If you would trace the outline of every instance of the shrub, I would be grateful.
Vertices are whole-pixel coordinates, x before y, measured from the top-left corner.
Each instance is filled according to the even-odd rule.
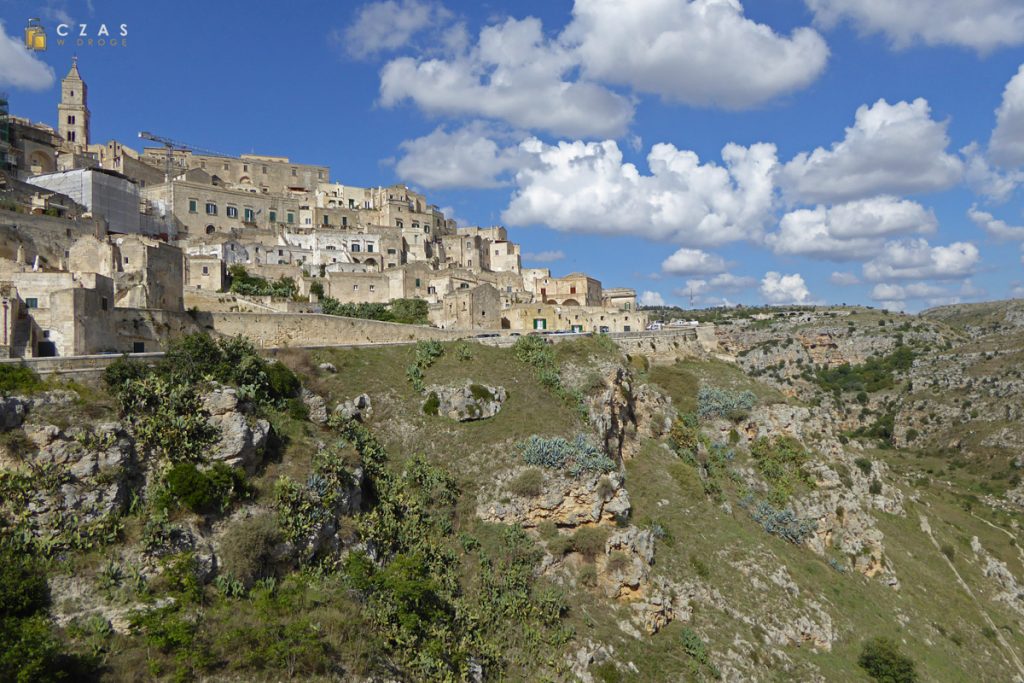
[[[810,483],[810,477],[801,467],[809,460],[809,455],[795,438],[787,436],[776,436],[772,438],[760,437],[750,445],[750,452],[759,471],[769,485],[769,499],[774,505],[783,506],[793,492],[797,482]]]
[[[541,466],[557,470],[565,470],[574,477],[590,472],[609,472],[615,469],[615,464],[600,449],[589,442],[584,434],[579,434],[571,442],[561,437],[547,438],[534,435],[519,444],[523,458],[528,464]]]
[[[754,520],[761,525],[764,530],[796,545],[800,544],[816,530],[817,524],[814,520],[798,518],[792,510],[775,508],[767,501],[755,501],[749,496],[741,501],[740,505],[745,508]]]
[[[245,487],[243,476],[238,471],[223,463],[216,463],[208,471],[200,471],[193,463],[181,462],[172,467],[165,479],[169,494],[181,504],[193,512],[202,514],[224,511],[232,501],[242,496]]]
[[[202,460],[210,447],[217,441],[219,430],[208,422],[201,412],[201,404],[192,386],[168,379],[158,374],[150,374],[142,378],[126,380],[117,395],[121,413],[132,426],[135,435],[140,444],[173,462]]]
[[[872,470],[872,461],[868,458],[862,456],[855,459],[854,463],[861,472],[866,476],[871,474]]]
[[[323,299],[325,291],[322,283],[318,281],[315,281],[310,284],[309,290],[310,294],[315,296],[319,299]]]
[[[683,414],[675,421],[669,434],[669,441],[678,456],[695,456],[700,440],[700,430],[694,415],[690,414]]]
[[[632,564],[630,557],[625,552],[619,551],[613,551],[610,555],[607,562],[607,571],[611,573],[620,573],[626,571]]]
[[[25,365],[3,364],[0,368],[0,394],[7,395],[14,393],[30,393],[42,389],[45,384],[34,371]]]
[[[749,391],[735,392],[706,385],[702,385],[698,392],[698,417],[703,420],[725,417],[731,419],[739,419],[745,416],[756,403],[756,395]]]
[[[153,371],[144,363],[131,359],[127,355],[123,355],[104,369],[103,380],[107,387],[116,394],[128,381],[141,379]]]
[[[710,576],[710,570],[706,563],[700,558],[694,555],[690,555],[690,564],[697,576],[703,580],[708,580]]]
[[[225,531],[219,554],[224,571],[247,587],[251,587],[256,581],[275,576],[278,567],[274,548],[284,539],[282,535],[275,516],[270,514],[258,514],[252,517],[236,521],[230,524]]]
[[[580,569],[578,576],[579,584],[590,587],[596,586],[597,582],[597,575],[596,568],[592,565],[586,565]]]
[[[913,660],[901,653],[894,642],[886,638],[876,637],[865,642],[858,660],[858,664],[867,674],[880,683],[915,683],[919,680]]]
[[[484,386],[479,384],[474,383],[469,386],[472,397],[476,400],[488,402],[494,400],[494,396],[492,392]]]
[[[265,370],[269,391],[272,397],[277,398],[292,398],[298,395],[301,388],[301,384],[299,379],[293,371],[281,362],[277,361],[266,364]]]
[[[531,468],[522,472],[518,475],[509,483],[508,488],[510,492],[516,495],[524,497],[534,497],[540,495],[544,489],[544,475],[539,469]]]
[[[872,480],[869,486],[869,493],[875,495],[879,495],[882,493],[883,489],[881,482],[876,478]]]
[[[906,431],[905,435],[907,443],[915,441],[918,438],[919,434],[917,430],[913,428],[911,428]]]
[[[606,543],[608,538],[608,533],[605,529],[595,526],[583,526],[576,531],[572,538],[572,547],[574,551],[578,552],[588,559],[592,559],[604,552]]]
[[[955,559],[955,547],[950,544],[943,544],[940,549],[943,555],[951,562]]]
[[[436,416],[439,414],[439,410],[440,402],[438,394],[435,392],[431,391],[424,402],[422,408],[423,413],[427,415]]]

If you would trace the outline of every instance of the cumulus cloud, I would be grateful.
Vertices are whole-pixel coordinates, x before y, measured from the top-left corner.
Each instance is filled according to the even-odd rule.
[[[852,286],[860,284],[860,280],[854,273],[835,271],[830,275],[830,282],[836,285],[843,286]]]
[[[1024,166],[1024,65],[1022,65],[1005,87],[1001,103],[996,112],[996,124],[989,143],[989,152],[994,161],[1004,166]]]
[[[968,242],[958,242],[945,246],[932,246],[923,238],[890,242],[886,244],[884,253],[863,265],[863,273],[866,279],[873,282],[910,279],[917,280],[962,278],[972,274],[980,260],[980,255],[976,246]]]
[[[720,256],[708,253],[698,249],[682,248],[663,261],[661,270],[674,275],[691,275],[720,273],[727,268],[727,264]]]
[[[830,208],[820,205],[813,209],[803,209],[787,213],[780,222],[780,230],[767,236],[766,243],[778,254],[802,255],[839,261],[865,258],[876,254],[882,249],[884,237],[900,234],[933,232],[938,224],[934,214],[917,203],[888,196],[881,196],[837,205]]]
[[[782,304],[796,304],[807,303],[810,298],[810,293],[800,273],[784,275],[774,271],[766,272],[761,282],[760,291],[763,298],[767,303],[775,305]]]
[[[565,258],[565,253],[561,250],[545,250],[547,251],[533,252],[524,252],[521,257],[524,261],[545,263],[558,261]]]
[[[759,238],[773,205],[773,176],[777,163],[775,145],[757,143],[748,148],[729,143],[722,151],[723,166],[701,162],[696,154],[668,144],[654,144],[647,158],[650,174],[643,176],[633,164],[623,162],[622,152],[614,141],[587,143],[579,141],[548,145],[534,138],[523,142],[521,149],[536,161],[518,172],[515,178],[517,189],[502,217],[510,225],[544,224],[557,230],[612,234],[625,234],[675,242],[690,246],[713,246],[743,239]]]
[[[664,98],[699,106],[717,106],[732,109],[747,108],[809,85],[823,72],[830,52],[824,40],[811,28],[797,28],[788,38],[746,17],[738,0],[575,0],[572,21],[561,38],[574,46],[586,74],[604,82],[628,86],[636,91],[660,95]]]
[[[633,116],[633,105],[628,99],[598,84],[572,77],[577,67],[576,58],[569,49],[544,37],[540,20],[530,17],[520,20],[510,18],[503,23],[482,28],[477,44],[449,58],[428,59],[405,57],[394,60],[385,65],[381,73],[380,100],[383,106],[390,107],[409,100],[429,114],[474,116],[504,121],[518,128],[546,131],[556,135],[587,137],[617,136],[624,133]]]
[[[684,287],[675,291],[681,296],[691,296],[703,303],[724,301],[721,297],[706,297],[710,293],[736,293],[746,290],[754,289],[758,284],[756,278],[745,276],[737,276],[730,273],[722,273],[709,279],[699,278],[687,280]]]
[[[639,303],[645,306],[665,306],[666,304],[663,297],[659,292],[651,291],[643,291],[639,298]]]
[[[980,228],[984,230],[991,236],[999,240],[1024,240],[1024,227],[1014,226],[1009,226],[1005,221],[997,219],[990,213],[980,210],[976,206],[972,206],[967,213],[968,217]]]
[[[940,297],[949,294],[943,287],[926,283],[915,283],[904,285],[881,283],[873,287],[870,295],[873,300],[890,302],[895,301],[904,301],[908,299],[918,299]]]
[[[781,184],[790,198],[809,203],[835,203],[882,194],[907,194],[944,190],[956,184],[963,174],[963,164],[959,158],[946,152],[949,142],[947,123],[932,120],[928,102],[920,98],[911,103],[901,102],[891,105],[883,99],[870,106],[862,105],[856,112],[854,125],[846,129],[845,140],[833,144],[830,149],[818,148],[810,153],[801,153],[786,164],[780,175]]]
[[[1001,47],[1024,44],[1024,6],[1015,0],[805,0],[819,22],[828,27],[845,18],[867,33],[884,33],[896,48],[903,48],[919,41],[929,45],[957,45],[985,52]]]
[[[503,147],[489,136],[489,132],[483,124],[475,123],[450,132],[440,126],[428,135],[400,143],[405,155],[396,163],[396,172],[401,179],[429,189],[454,188],[487,188],[499,186],[508,182],[507,174],[520,166],[523,157],[516,145]]]
[[[50,87],[54,82],[54,73],[51,67],[35,57],[33,53],[26,49],[21,38],[12,37],[7,34],[5,24],[0,20],[0,87],[33,90],[43,90]]]
[[[344,30],[333,32],[330,37],[351,56],[360,59],[370,58],[382,52],[398,50],[406,46],[415,35],[426,29],[437,26],[450,19],[451,13],[438,3],[415,0],[386,0],[367,4],[361,7],[356,14],[353,22]]]
[[[1002,171],[992,166],[980,149],[978,144],[974,142],[959,150],[965,159],[965,171],[964,178],[971,191],[994,202],[1001,203],[1009,199],[1016,189],[1024,180],[1024,172],[1012,169]]]

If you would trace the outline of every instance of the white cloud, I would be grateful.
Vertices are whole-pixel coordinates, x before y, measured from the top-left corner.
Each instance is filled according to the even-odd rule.
[[[806,87],[824,71],[830,50],[819,34],[810,28],[798,28],[788,37],[776,33],[768,26],[748,19],[739,0],[575,0],[572,21],[563,34],[562,39],[575,47],[585,74],[605,82],[628,86],[639,92],[650,93],[693,105],[736,109],[754,106],[780,95]]]
[[[980,228],[984,230],[993,237],[1000,240],[1024,240],[1024,227],[1010,226],[1004,221],[997,219],[991,214],[987,212],[979,210],[976,206],[972,206],[967,213],[968,217]]]
[[[848,272],[844,272],[834,271],[830,277],[830,281],[834,284],[841,286],[852,286],[860,284],[860,279],[855,274]]]
[[[694,275],[719,273],[727,269],[727,264],[720,256],[708,253],[698,249],[682,248],[663,261],[661,270],[674,275]]]
[[[992,167],[985,155],[980,151],[979,146],[975,141],[959,150],[965,159],[965,173],[964,178],[970,189],[977,194],[999,203],[1006,201],[1024,180],[1024,172],[1013,170],[1001,171]]]
[[[488,135],[489,131],[482,124],[474,123],[449,133],[441,126],[426,136],[402,142],[401,147],[405,154],[397,163],[396,172],[401,179],[431,189],[459,187],[464,188],[485,188],[496,187],[509,182],[503,176],[520,166],[523,157],[516,146],[502,147]]]
[[[914,283],[906,285],[901,285],[881,283],[874,286],[870,295],[873,300],[890,302],[897,301],[904,301],[908,299],[919,299],[941,297],[948,294],[947,290],[938,286],[926,283]]]
[[[398,58],[386,64],[381,72],[380,101],[387,108],[409,100],[429,114],[474,116],[505,121],[518,128],[541,130],[557,135],[591,137],[616,136],[624,133],[633,116],[633,105],[628,99],[592,82],[572,79],[571,74],[576,68],[576,58],[567,48],[544,37],[540,20],[530,17],[520,20],[510,18],[503,23],[483,28],[476,45],[447,59]]]
[[[926,239],[919,239],[890,242],[885,245],[885,252],[863,265],[863,273],[866,279],[873,282],[910,279],[920,280],[927,279],[945,279],[966,277],[973,273],[980,259],[980,254],[976,246],[968,242],[958,242],[945,246],[930,246]]]
[[[332,39],[344,48],[354,58],[368,58],[385,51],[393,51],[405,47],[416,34],[428,28],[437,26],[451,17],[451,13],[439,4],[432,2],[422,2],[418,0],[386,0],[367,4],[360,8],[353,21],[345,30],[332,32]]]
[[[945,44],[963,46],[985,53],[996,48],[1024,43],[1024,8],[1018,0],[805,0],[808,6],[822,25],[830,26],[847,17],[863,31],[869,33],[882,32],[899,49],[918,41],[931,45]]]
[[[937,122],[930,117],[930,108],[926,100],[920,98],[911,103],[901,102],[891,105],[883,99],[871,106],[863,105],[856,112],[854,125],[846,129],[845,140],[833,144],[831,149],[817,148],[811,153],[801,153],[784,166],[779,181],[789,197],[808,203],[834,203],[881,194],[906,194],[944,190],[957,183],[963,174],[963,164],[958,158],[945,152],[949,142],[946,122]]]
[[[1005,88],[1000,106],[996,109],[996,124],[989,143],[989,155],[998,163],[1004,166],[1024,166],[1024,65],[1022,65],[1008,83]]]
[[[543,263],[559,261],[565,258],[565,253],[561,250],[545,250],[547,251],[533,252],[526,252],[521,255],[522,260],[532,262],[538,262]]]
[[[51,67],[35,57],[33,53],[26,49],[21,38],[12,37],[7,34],[5,24],[0,20],[0,87],[33,90],[43,90],[50,87],[54,82],[54,73]]]
[[[883,246],[882,238],[899,234],[933,232],[938,224],[934,214],[917,203],[888,196],[881,196],[837,205],[830,208],[820,205],[813,209],[802,209],[788,213],[781,219],[779,232],[767,235],[766,242],[777,254],[802,255],[839,261],[865,258],[879,253]]]
[[[734,293],[755,288],[758,284],[756,278],[745,276],[738,276],[728,273],[723,273],[708,279],[698,278],[686,280],[685,287],[675,290],[679,296],[692,296],[703,303],[707,303],[711,300],[719,301],[722,299],[715,297],[710,299],[704,295],[712,292],[727,293]]]
[[[663,297],[659,292],[651,291],[643,291],[639,298],[639,303],[645,306],[665,306],[666,304]]]
[[[650,175],[642,175],[633,164],[623,163],[622,152],[613,140],[596,143],[562,142],[555,146],[531,138],[520,145],[523,151],[535,157],[535,163],[515,174],[517,189],[502,217],[510,225],[545,224],[557,230],[610,234],[622,234],[676,242],[689,246],[712,246],[738,240],[759,238],[773,205],[773,175],[777,165],[775,145],[757,143],[748,148],[729,143],[722,151],[724,166],[701,162],[696,154],[668,144],[654,144],[647,158]]]
[[[801,274],[784,275],[774,271],[766,272],[761,282],[760,292],[765,301],[770,304],[794,304],[807,303],[810,297],[810,293]]]

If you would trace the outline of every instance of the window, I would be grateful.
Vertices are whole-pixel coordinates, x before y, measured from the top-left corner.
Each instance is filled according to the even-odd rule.
[[[297,176],[297,170],[296,168],[292,168],[291,170],[291,174],[293,177]]]
[[[318,179],[322,180],[323,178],[323,173],[322,171],[318,171]]]
[[[216,203],[210,202],[206,202],[206,215],[217,215],[217,207]]]
[[[108,299],[105,297],[101,297],[101,309],[105,311],[108,310]]]
[[[283,256],[283,249],[278,249],[278,257]]]
[[[67,123],[70,124],[75,124],[75,116],[73,115],[68,115],[67,118]]]
[[[325,214],[323,217],[322,225],[324,226],[328,226],[330,225],[329,220],[329,216]]]
[[[129,262],[129,259],[126,255],[123,259],[123,262],[126,266]]]
[[[275,223],[277,219],[277,215],[275,210],[270,210],[269,213],[269,220],[271,223]]]
[[[38,308],[38,299],[34,297],[30,297],[25,299],[25,306],[30,309],[34,308]]]
[[[374,292],[375,290],[375,285],[371,284],[370,286],[369,284],[369,291]]]
[[[631,331],[631,327],[629,325],[625,325],[623,328],[624,332],[629,332]]]
[[[467,266],[468,268],[472,268],[472,259],[469,259],[467,262]]]
[[[432,286],[428,286],[427,290],[428,294],[435,294],[436,292],[436,287]]]
[[[243,164],[243,172],[248,172],[249,170],[248,164]]]
[[[396,267],[396,263],[392,262],[389,262],[387,265],[388,268],[392,268]]]
[[[469,284],[465,282],[464,282],[460,284],[460,289],[467,289],[469,288]]]
[[[137,342],[133,342],[133,353],[145,353],[145,343],[136,341]]]
[[[311,225],[311,219],[312,218],[308,217],[306,219],[305,217],[304,223],[307,225]]]
[[[332,251],[336,250],[336,246],[334,245],[328,245],[325,247],[327,251],[328,250]]]
[[[244,221],[249,223],[255,222],[255,211],[251,208],[244,208]]]
[[[353,285],[353,291],[358,291],[359,287],[359,285],[357,284],[355,285]]]
[[[238,212],[237,207],[231,206],[229,205],[226,209],[226,214],[228,218],[234,219],[238,217]]]
[[[402,229],[404,226],[403,221],[401,220],[396,219],[396,227],[400,229]]]
[[[209,275],[209,267],[207,266],[203,266],[202,269],[202,274],[205,275]]]
[[[360,244],[356,243],[355,243],[351,245],[351,251],[354,252],[360,252],[361,248]]]
[[[367,247],[366,251],[369,252],[374,252],[374,245],[371,243],[369,243],[365,246]]]
[[[420,278],[416,278],[415,281],[415,287],[418,288],[421,286],[421,280]]]
[[[286,217],[286,221],[289,225],[294,223],[294,213],[292,212],[287,212]]]
[[[571,286],[570,289],[570,294],[576,294],[576,288],[575,286]]]
[[[500,254],[500,250],[495,249],[495,256],[501,255]]]
[[[189,213],[197,213],[198,209],[198,200],[194,199],[189,199],[188,206]]]
[[[396,250],[394,248],[391,248],[387,249],[387,254],[390,255],[394,255],[396,254]]]
[[[267,166],[263,164],[262,168],[262,172],[263,174],[267,174],[268,170]]]
[[[69,131],[68,136],[68,141],[73,142],[76,140],[76,135],[75,131]]]
[[[341,223],[342,227],[347,227],[347,217],[344,217],[344,215],[341,219]]]

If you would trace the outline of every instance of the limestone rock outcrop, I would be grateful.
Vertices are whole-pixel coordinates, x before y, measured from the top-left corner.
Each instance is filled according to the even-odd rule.
[[[334,409],[335,414],[345,418],[365,422],[372,413],[372,407],[371,400],[368,394],[363,393],[351,399],[338,404]]]
[[[262,461],[263,452],[271,432],[271,426],[267,420],[251,416],[248,412],[249,406],[239,401],[236,389],[226,387],[217,387],[201,397],[202,406],[209,415],[208,422],[219,430],[219,440],[210,453],[210,460],[223,462],[229,466],[242,468],[252,474]]]
[[[461,386],[430,385],[424,390],[425,400],[421,409],[427,414],[438,415],[462,422],[488,419],[498,414],[507,397],[505,387],[468,382]]]

